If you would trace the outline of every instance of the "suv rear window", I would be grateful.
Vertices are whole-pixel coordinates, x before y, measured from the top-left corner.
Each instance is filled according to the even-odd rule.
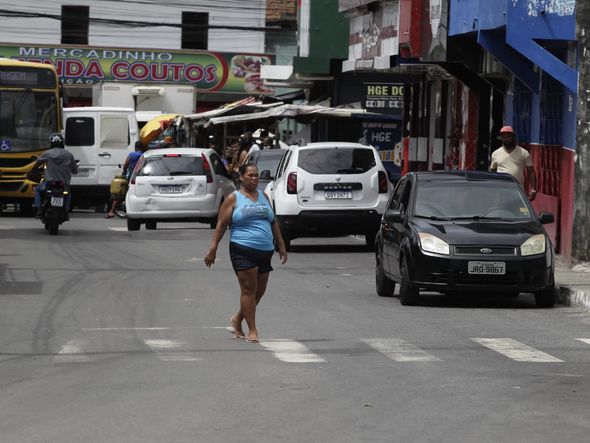
[[[366,172],[376,166],[374,154],[371,149],[355,148],[336,148],[330,149],[307,149],[299,151],[298,167],[312,174],[361,174]]]
[[[183,156],[167,157],[145,157],[143,165],[137,176],[167,176],[190,175],[205,175],[203,168],[202,159],[199,157]]]

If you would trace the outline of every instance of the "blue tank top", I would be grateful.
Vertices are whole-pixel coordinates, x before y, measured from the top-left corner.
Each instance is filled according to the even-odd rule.
[[[231,234],[230,241],[251,248],[267,251],[274,250],[273,236],[272,231],[271,224],[274,220],[274,213],[268,201],[262,192],[258,191],[258,198],[256,203],[238,191],[234,191],[236,198],[236,202],[232,216]]]

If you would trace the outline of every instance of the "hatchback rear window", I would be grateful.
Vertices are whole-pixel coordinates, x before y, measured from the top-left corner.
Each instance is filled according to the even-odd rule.
[[[299,152],[298,166],[302,169],[312,174],[361,174],[366,172],[376,166],[374,154],[371,149],[353,148],[335,148],[331,149],[306,149]]]
[[[184,156],[177,156],[173,157],[145,157],[143,165],[137,176],[167,176],[190,175],[205,175],[203,168],[202,160],[200,157]]]

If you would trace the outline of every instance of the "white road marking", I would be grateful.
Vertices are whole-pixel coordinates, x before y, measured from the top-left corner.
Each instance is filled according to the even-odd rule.
[[[90,361],[89,357],[83,352],[82,346],[82,342],[78,340],[69,340],[61,349],[57,356],[54,357],[54,363],[82,363]]]
[[[7,269],[7,281],[18,282],[18,283],[25,282],[40,282],[36,274],[36,271],[31,269]]]
[[[310,351],[306,346],[299,342],[286,339],[276,339],[272,340],[264,340],[259,343],[268,350],[272,351],[276,358],[282,361],[290,363],[316,363],[325,362],[326,360]]]
[[[108,229],[113,231],[122,232],[126,232],[128,231],[127,227],[109,227]]]
[[[15,229],[15,227],[11,225],[0,225],[0,230],[10,230]]]
[[[186,345],[186,343],[178,340],[156,339],[146,339],[144,341],[156,354],[160,360],[169,362],[172,361],[176,362],[181,361],[189,362],[194,361],[201,361],[202,359],[190,354],[192,352],[181,351]]]
[[[590,345],[590,339],[586,338],[578,338],[575,340],[577,340]]]
[[[371,339],[363,339],[362,341],[389,358],[398,362],[428,362],[441,361],[440,359],[429,353],[399,338],[375,338]]]
[[[83,328],[84,331],[117,331],[121,330],[126,331],[124,330],[139,331],[157,331],[164,330],[179,329],[181,328],[158,327],[106,327],[104,328]]]
[[[530,362],[549,363],[562,362],[564,361],[553,356],[510,338],[472,338],[470,339],[480,344],[507,357],[519,362]]]

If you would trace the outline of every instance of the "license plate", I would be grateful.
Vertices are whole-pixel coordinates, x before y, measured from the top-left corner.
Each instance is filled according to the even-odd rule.
[[[325,199],[352,199],[352,191],[325,191]]]
[[[472,261],[468,261],[468,274],[491,275],[506,275],[506,269],[505,262],[492,262]]]
[[[183,187],[179,185],[167,185],[163,186],[160,186],[159,191],[160,189],[160,193],[165,194],[181,193],[183,189]]]
[[[63,197],[51,197],[51,206],[62,207],[63,207],[64,203],[64,201]]]
[[[79,169],[77,173],[77,174],[74,175],[77,177],[89,177],[90,173],[90,170],[86,169]]]

